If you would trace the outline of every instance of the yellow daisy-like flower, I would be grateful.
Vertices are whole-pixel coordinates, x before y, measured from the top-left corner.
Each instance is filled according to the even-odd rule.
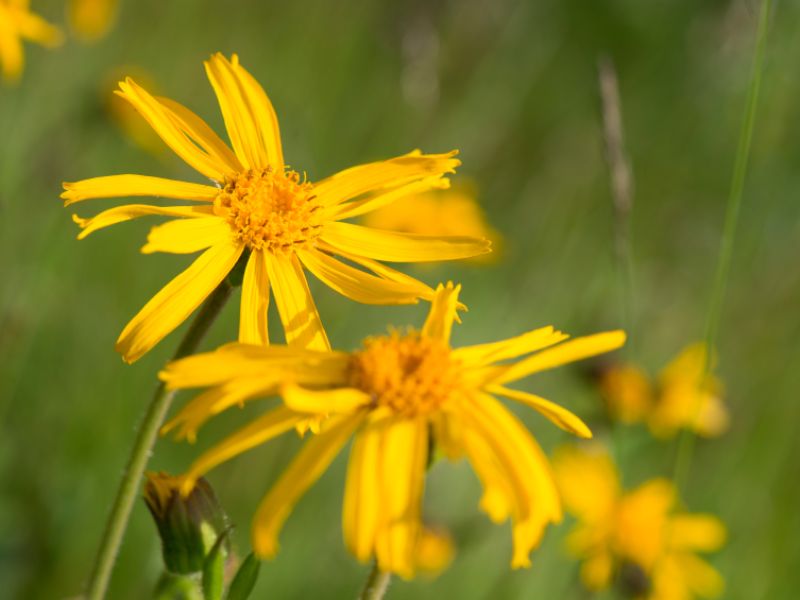
[[[479,256],[471,260],[485,262],[498,258],[498,248],[502,242],[502,235],[488,223],[485,215],[477,200],[474,187],[461,184],[446,190],[434,190],[416,194],[394,203],[379,208],[364,216],[362,223],[367,226],[382,229],[389,229],[423,235],[463,235],[489,239],[492,244],[493,253]]]
[[[395,332],[366,340],[361,350],[352,353],[311,351],[282,346],[226,345],[216,351],[172,362],[160,375],[169,388],[211,387],[184,407],[163,429],[178,428],[178,437],[192,437],[208,418],[244,401],[280,392],[284,402],[200,456],[188,470],[185,491],[191,491],[191,481],[219,464],[288,430],[312,428],[320,433],[312,437],[263,500],[253,521],[253,550],[261,557],[272,557],[278,550],[278,534],[295,501],[318,479],[350,437],[354,437],[344,495],[343,528],[347,547],[362,562],[376,556],[380,569],[411,578],[415,570],[414,552],[421,530],[421,503],[431,442],[435,442],[449,458],[468,457],[485,488],[480,506],[495,523],[513,520],[513,567],[529,566],[529,554],[538,543],[547,524],[561,519],[561,507],[547,458],[521,422],[495,398],[499,395],[533,408],[565,430],[582,437],[592,436],[586,425],[571,412],[539,396],[507,387],[511,383],[535,373],[618,348],[624,343],[624,332],[613,331],[564,342],[568,336],[547,326],[504,341],[452,349],[449,340],[458,305],[459,286],[439,286],[422,331]]]
[[[575,557],[582,559],[581,580],[589,590],[607,589],[617,576],[633,596],[655,600],[688,600],[694,597],[713,598],[721,595],[724,585],[721,575],[695,553],[718,550],[723,544],[726,536],[725,527],[717,517],[707,514],[684,513],[676,509],[677,495],[674,485],[670,481],[659,478],[648,481],[632,491],[623,493],[615,466],[603,448],[583,449],[568,447],[557,450],[554,460],[554,471],[566,510],[579,520],[567,539],[568,549]],[[625,577],[626,571],[641,574],[643,580]]]
[[[23,40],[29,40],[45,46],[53,47],[58,45],[64,40],[60,30],[29,10],[29,0],[0,0],[0,65],[5,80],[14,82],[19,79],[24,67],[24,61]]]
[[[82,41],[90,43],[99,40],[109,32],[116,18],[118,10],[118,0],[69,0],[68,9],[68,17],[71,27]]]
[[[203,251],[193,264],[154,296],[123,330],[116,345],[126,361],[133,363],[187,318],[229,273],[241,257],[246,254],[239,324],[240,342],[268,344],[267,311],[271,289],[289,345],[329,350],[329,343],[307,284],[304,267],[332,289],[358,302],[373,304],[403,304],[433,298],[432,288],[377,261],[412,262],[462,259],[489,251],[489,241],[466,237],[430,237],[378,230],[344,222],[414,192],[448,186],[445,176],[459,165],[454,152],[426,156],[417,151],[395,158],[354,167],[312,184],[284,163],[277,118],[265,92],[234,56],[230,61],[218,53],[204,65],[219,102],[233,151],[196,115],[173,100],[154,97],[130,79],[121,82],[118,94],[130,102],[175,153],[216,185],[199,184],[139,175],[113,175],[64,184],[65,205],[96,198],[150,196],[191,201],[192,205],[168,206],[137,204],[111,208],[90,219],[74,218],[82,229],[79,239],[110,225],[147,215],[178,217],[152,230],[142,251],[185,254]]]
[[[706,372],[706,351],[704,343],[697,343],[687,347],[661,371],[656,382],[652,382],[645,372],[635,365],[623,364],[611,366],[603,371],[600,380],[600,388],[612,416],[625,424],[646,421],[653,435],[663,438],[673,437],[681,428],[687,428],[704,437],[714,437],[722,434],[728,428],[729,416],[722,399],[723,386],[718,378]]]

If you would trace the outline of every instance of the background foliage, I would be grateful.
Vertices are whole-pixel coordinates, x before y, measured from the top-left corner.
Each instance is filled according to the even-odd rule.
[[[655,370],[702,331],[748,75],[758,5],[753,0],[587,1],[582,0],[405,2],[142,0],[124,2],[116,29],[96,46],[71,42],[56,52],[28,46],[28,68],[19,87],[0,89],[0,423],[0,586],[5,597],[54,598],[77,594],[86,576],[117,481],[156,372],[177,343],[179,332],[130,368],[112,350],[117,334],[139,307],[189,259],[137,253],[152,220],[105,230],[82,242],[58,198],[61,181],[122,172],[193,178],[187,167],[167,154],[156,158],[130,143],[106,116],[108,81],[121,66],[148,70],[163,94],[185,102],[222,132],[222,123],[200,62],[213,51],[236,52],[270,93],[281,120],[287,160],[315,180],[344,167],[421,148],[433,152],[459,147],[464,164],[459,174],[476,182],[489,219],[506,237],[501,261],[493,267],[463,265],[417,269],[429,284],[448,278],[463,282],[470,312],[455,333],[455,343],[490,341],[548,323],[577,335],[620,325],[620,282],[613,259],[612,219],[596,80],[596,61],[601,52],[613,56],[619,72],[627,139],[636,181],[633,235],[636,310],[628,356]],[[800,156],[798,3],[777,3],[733,273],[722,321],[719,372],[726,382],[734,426],[721,440],[699,443],[683,498],[691,510],[717,512],[729,526],[731,540],[713,560],[726,576],[729,598],[794,598],[800,582],[800,489],[798,485],[800,392],[800,270],[795,263],[800,245]],[[477,510],[478,484],[464,464],[441,464],[430,473],[426,510],[430,519],[452,528],[460,550],[450,570],[433,582],[394,583],[390,598],[581,598],[576,565],[563,555],[564,526],[551,528],[531,570],[509,572],[510,531],[492,526]],[[259,598],[353,597],[368,571],[344,552],[339,525],[344,464],[342,456],[290,517],[279,558],[262,569]],[[235,536],[246,550],[249,519],[260,497],[300,443],[290,435],[213,472],[210,478],[238,527]],[[421,324],[426,308],[363,308],[311,282],[332,341],[345,350],[389,324]],[[111,598],[142,598],[152,589],[161,566],[155,531],[142,502],[137,506],[112,584]],[[675,444],[652,441],[643,429],[631,429],[612,436],[627,486],[671,471]],[[573,409],[605,436],[599,400],[579,367],[532,379],[528,387]],[[199,449],[163,438],[150,466],[179,472]],[[237,410],[202,431],[197,447],[205,448],[248,417]],[[549,450],[567,437],[530,411],[519,412]],[[232,302],[206,342],[208,348],[232,338],[237,310]],[[52,21],[63,23],[62,2],[41,0],[32,7]]]

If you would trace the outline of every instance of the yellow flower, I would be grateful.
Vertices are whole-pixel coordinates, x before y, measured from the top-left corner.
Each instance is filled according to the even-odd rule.
[[[282,346],[226,345],[216,351],[172,362],[160,375],[169,388],[211,387],[183,408],[164,428],[164,432],[178,427],[178,437],[190,437],[210,417],[242,402],[280,392],[284,402],[200,456],[188,469],[186,491],[191,490],[191,481],[219,464],[292,428],[317,430],[259,506],[253,525],[253,548],[260,557],[272,557],[278,550],[277,534],[293,505],[324,471],[350,437],[354,437],[344,495],[343,528],[347,547],[362,562],[376,556],[380,569],[411,578],[415,570],[414,549],[421,531],[420,514],[430,443],[435,442],[450,459],[467,457],[485,488],[480,506],[496,524],[511,519],[513,523],[513,567],[525,567],[547,524],[561,520],[561,506],[546,456],[521,422],[494,397],[499,395],[533,408],[560,427],[584,438],[592,433],[574,413],[538,396],[506,385],[535,373],[618,348],[624,343],[624,332],[612,331],[564,342],[568,336],[547,326],[507,340],[452,349],[449,340],[458,305],[459,286],[439,286],[422,331],[395,332],[366,340],[361,350],[352,353],[311,351]]]
[[[83,42],[93,42],[99,40],[108,33],[115,21],[118,10],[118,0],[69,0],[68,11],[68,17],[71,27]]]
[[[206,62],[206,70],[220,105],[233,151],[196,115],[173,100],[154,97],[129,78],[121,83],[118,94],[130,102],[175,153],[216,185],[199,184],[139,175],[113,175],[64,184],[65,205],[94,198],[151,196],[192,201],[192,205],[168,206],[137,204],[111,208],[90,219],[74,218],[82,229],[79,239],[110,225],[147,215],[178,217],[151,230],[142,252],[192,253],[203,251],[193,264],[154,296],[122,331],[116,347],[126,361],[133,363],[187,318],[228,274],[244,254],[246,259],[239,322],[240,342],[268,344],[267,311],[271,289],[289,345],[325,350],[330,348],[304,274],[304,267],[329,287],[358,302],[373,304],[406,304],[433,297],[432,288],[377,261],[410,262],[461,259],[488,252],[489,241],[465,237],[431,237],[376,230],[343,222],[410,193],[449,185],[445,176],[460,164],[454,153],[425,155],[417,151],[396,158],[353,167],[314,183],[285,165],[276,115],[265,92],[234,56],[230,62],[219,53]]]
[[[605,369],[601,375],[600,388],[612,416],[625,424],[646,421],[653,435],[663,438],[673,437],[681,428],[691,429],[701,436],[714,437],[722,434],[728,428],[729,418],[727,410],[722,400],[722,383],[712,374],[706,374],[706,353],[704,344],[696,343],[686,348],[662,370],[656,383],[651,382],[646,373],[634,365],[625,364],[615,365]]]
[[[708,437],[718,436],[726,431],[729,423],[729,416],[721,397],[723,390],[720,380],[712,374],[706,372],[706,349],[704,344],[696,343],[686,348],[660,372],[658,383],[659,397],[648,419],[648,424],[654,435],[661,437],[671,437],[682,427],[691,429],[700,435]]]
[[[451,189],[430,191],[416,194],[395,203],[380,207],[364,217],[363,225],[379,229],[388,229],[423,235],[463,235],[489,239],[492,243],[493,253],[482,255],[471,260],[486,262],[497,258],[498,248],[502,240],[500,233],[490,226],[486,220],[484,213],[477,201],[475,193],[471,186],[461,185]]]
[[[63,38],[60,30],[29,10],[29,0],[0,0],[0,64],[2,68],[3,76],[6,81],[17,81],[24,68],[24,57],[22,41],[27,40],[51,47],[59,45]]]
[[[567,544],[571,554],[583,560],[581,567],[581,579],[589,590],[607,589],[615,577],[632,565],[646,577],[644,590],[627,590],[652,600],[687,600],[695,596],[711,598],[721,595],[724,583],[718,572],[695,554],[717,550],[724,544],[726,534],[724,525],[713,515],[680,512],[676,508],[676,490],[670,481],[658,478],[646,482],[631,492],[623,493],[615,466],[604,449],[597,447],[586,449],[568,447],[557,450],[554,460],[555,475],[566,510],[577,518],[578,523],[568,537]]]
[[[440,528],[433,528],[422,525],[419,529],[413,553],[415,564],[415,571],[422,573],[432,578],[437,576],[443,571],[448,568],[454,557],[455,547],[452,538],[448,532]]]

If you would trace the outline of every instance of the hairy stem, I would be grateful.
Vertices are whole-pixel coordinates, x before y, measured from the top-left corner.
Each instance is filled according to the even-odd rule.
[[[134,502],[138,496],[143,474],[156,439],[158,431],[170,406],[174,393],[167,390],[164,384],[160,382],[141,422],[110,513],[106,525],[88,583],[86,596],[87,600],[100,600],[105,597],[111,574],[129,519]],[[196,316],[175,353],[172,360],[189,355],[195,350],[228,299],[233,288],[227,280],[223,281],[207,299]]]

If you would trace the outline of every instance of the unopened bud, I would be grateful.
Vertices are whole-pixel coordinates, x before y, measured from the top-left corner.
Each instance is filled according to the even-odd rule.
[[[162,544],[163,561],[168,572],[180,574],[188,574],[202,571],[205,559],[218,539],[228,528],[228,520],[208,482],[202,478],[197,481],[189,494],[183,497],[180,489],[184,481],[184,477],[175,477],[163,472],[156,473],[152,472],[146,474],[144,499],[155,521]]]

